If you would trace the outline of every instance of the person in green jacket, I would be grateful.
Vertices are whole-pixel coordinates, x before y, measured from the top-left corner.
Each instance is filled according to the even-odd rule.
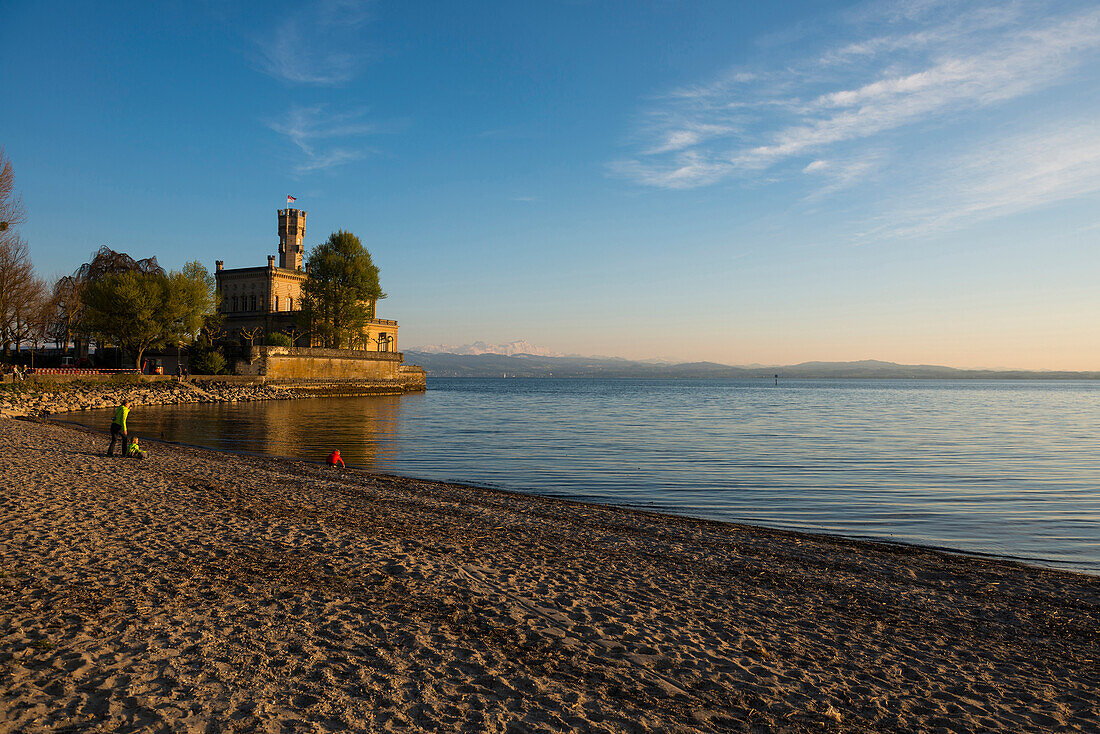
[[[130,400],[124,400],[120,406],[116,409],[111,426],[111,439],[109,447],[107,451],[107,456],[113,456],[114,447],[117,440],[121,440],[121,450],[124,456],[127,445],[127,432],[126,423],[130,407]]]
[[[125,457],[132,458],[144,459],[147,454],[140,446],[137,437],[132,437],[130,441],[125,453]]]

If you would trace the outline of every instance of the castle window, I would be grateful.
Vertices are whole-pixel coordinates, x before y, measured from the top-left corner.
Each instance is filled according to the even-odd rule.
[[[256,297],[253,293],[250,298],[250,311],[257,311],[257,304]]]
[[[287,310],[289,311],[293,310],[293,299],[288,297],[287,302]]]
[[[238,298],[237,296],[233,296],[232,301],[232,311],[234,312],[238,311]]]
[[[275,311],[279,311],[279,297],[275,295],[274,304],[274,309]]]

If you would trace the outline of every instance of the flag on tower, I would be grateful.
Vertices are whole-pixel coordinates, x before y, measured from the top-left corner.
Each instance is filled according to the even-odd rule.
[[[296,201],[296,197],[291,196],[287,194],[287,203],[288,205],[292,202]]]

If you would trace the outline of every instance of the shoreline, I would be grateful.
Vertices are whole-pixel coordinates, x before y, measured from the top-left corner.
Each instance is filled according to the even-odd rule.
[[[289,380],[267,381],[263,378],[203,377],[178,382],[170,378],[152,379],[128,378],[91,382],[80,380],[34,380],[0,385],[0,417],[20,418],[116,407],[122,399],[130,399],[133,405],[165,405],[195,403],[222,403],[306,399],[321,397],[350,397],[403,394],[424,389],[400,381],[378,380]]]
[[[1100,690],[1095,655],[1100,617],[1100,580],[1088,574],[893,543],[738,524],[350,469],[339,472],[294,459],[247,455],[157,441],[147,461],[102,458],[106,435],[80,426],[0,419],[0,460],[14,487],[0,502],[0,610],[6,645],[0,649],[0,732],[60,726],[146,729],[216,725],[227,731],[309,724],[316,730],[360,729],[599,730],[738,730],[752,725],[775,731],[966,730],[1000,728],[1086,732],[1100,724]]]
[[[575,499],[566,495],[517,490],[478,483],[438,480],[412,475],[388,473],[350,464],[349,468],[399,480],[436,483],[443,485],[547,499],[558,499],[598,508],[609,507],[661,517],[697,520],[752,530],[763,529],[804,535],[812,537],[835,538],[877,545],[919,549],[942,553],[946,555],[1010,562],[1037,569],[1058,570],[1100,579],[1100,571],[1084,570],[1085,562],[1059,561],[1051,559],[965,549],[914,541],[897,540],[871,535],[858,535],[814,529],[807,529],[710,518],[667,510],[658,510],[610,501],[602,503]],[[219,453],[302,463],[324,467],[323,462],[302,458],[221,448],[151,437],[142,437],[145,442],[199,449]],[[103,433],[82,423],[58,418],[46,417],[50,423],[95,434]],[[345,397],[341,395],[307,395],[307,397]],[[33,416],[16,416],[17,419],[37,419]]]
[[[749,530],[767,530],[818,539],[837,539],[876,546],[921,550],[942,554],[946,556],[998,561],[1017,564],[1027,568],[1059,571],[1100,579],[1100,571],[1093,572],[1072,568],[1073,562],[1059,562],[1048,559],[961,549],[945,546],[897,540],[867,535],[857,535],[709,518],[669,511],[654,510],[628,504],[609,502],[604,503],[575,499],[565,495],[517,490],[468,482],[447,481],[374,470],[349,463],[348,468],[373,475],[399,481],[421,482],[474,490],[573,503],[594,508],[612,508],[662,518],[692,520]],[[301,458],[213,447],[159,438],[148,437],[141,439],[147,444],[158,444],[190,448],[230,455],[298,463],[321,467],[327,467],[324,462]],[[108,435],[84,424],[59,418],[46,418],[49,424],[103,436]],[[32,417],[18,417],[17,420],[40,420]]]
[[[1053,561],[1046,559],[961,549],[915,542],[900,541],[866,535],[854,535],[771,525],[715,519],[667,511],[654,510],[628,504],[611,502],[604,503],[575,499],[565,495],[516,490],[468,482],[448,481],[375,470],[349,463],[348,469],[392,480],[427,483],[476,491],[501,493],[522,498],[529,497],[566,502],[593,508],[611,508],[661,519],[699,521],[751,531],[768,530],[816,539],[836,539],[879,546],[928,551],[952,557],[964,557],[1013,563],[1029,568],[1059,571],[1091,577],[1100,577],[1100,572],[1092,573],[1058,565]],[[144,444],[156,444],[196,449],[221,454],[304,464],[327,469],[325,462],[301,458],[222,448],[152,437],[143,437]],[[43,420],[49,424],[105,437],[107,433],[77,422],[56,418],[39,419],[29,416],[19,416],[16,420]],[[1038,565],[1045,562],[1052,565]]]

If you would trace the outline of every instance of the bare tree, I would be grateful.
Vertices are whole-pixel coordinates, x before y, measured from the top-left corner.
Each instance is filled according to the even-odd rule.
[[[21,198],[16,192],[11,162],[0,148],[0,342],[5,357],[13,345],[18,352],[24,342],[35,342],[43,338],[45,327],[46,290],[44,282],[36,277],[25,242],[20,238],[18,225],[25,221],[25,212]]]
[[[0,150],[0,239],[4,238],[4,233],[12,232],[14,237],[18,227],[25,221],[25,213],[21,196],[16,194],[12,166],[10,160],[6,156],[2,147]]]
[[[76,279],[85,284],[97,281],[109,275],[119,274],[129,272],[137,272],[142,274],[161,275],[166,273],[159,265],[155,257],[137,260],[126,253],[117,252],[104,245],[93,256],[91,261],[82,265],[74,275]]]
[[[219,340],[223,339],[226,335],[226,331],[222,328],[220,323],[215,319],[211,318],[206,320],[202,328],[196,341],[199,347],[205,349],[214,348]]]
[[[74,275],[60,277],[54,284],[51,302],[53,306],[53,314],[50,327],[51,336],[57,343],[60,348],[67,348],[71,342],[75,348],[74,336],[78,330],[82,315],[83,305],[82,293],[84,284]]]
[[[30,300],[24,309],[25,315],[21,315],[24,325],[21,335],[30,345],[30,365],[33,369],[35,352],[45,344],[51,333],[51,329],[55,308],[48,284],[44,279],[35,278],[36,284],[31,288]]]
[[[262,336],[264,330],[263,326],[257,326],[250,329],[240,329],[240,335],[248,341],[249,349],[253,348],[254,341]]]
[[[298,340],[303,336],[303,332],[294,327],[290,327],[282,332],[291,340],[291,346],[298,347]]]
[[[17,350],[21,342],[26,341],[29,335],[29,323],[41,305],[43,284],[41,280],[35,277],[33,266],[30,260],[25,243],[17,237],[0,237],[0,341],[5,357],[14,343]]]

